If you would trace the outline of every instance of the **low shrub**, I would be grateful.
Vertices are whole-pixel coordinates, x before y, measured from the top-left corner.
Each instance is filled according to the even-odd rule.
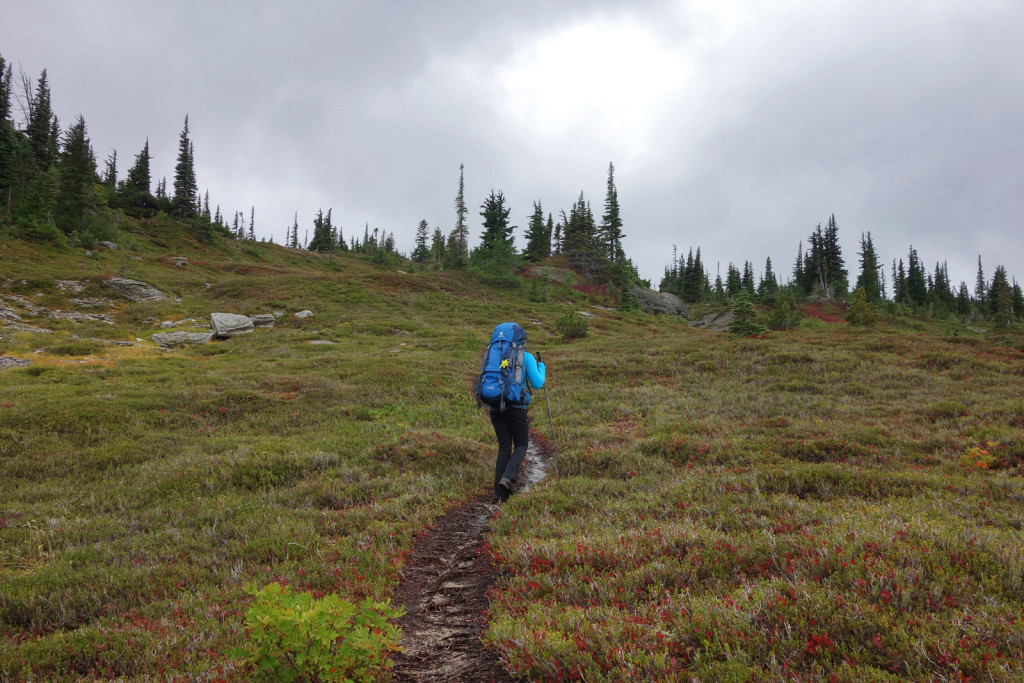
[[[392,608],[388,600],[378,603],[368,597],[357,606],[332,594],[316,600],[310,592],[296,592],[288,586],[273,583],[259,590],[247,583],[246,592],[255,597],[255,604],[245,613],[250,639],[246,647],[232,649],[231,655],[251,663],[259,673],[274,680],[287,681],[309,680],[327,682],[331,681],[374,680],[393,666],[388,654],[399,650],[400,629],[387,621],[399,617],[405,612],[400,608]]]

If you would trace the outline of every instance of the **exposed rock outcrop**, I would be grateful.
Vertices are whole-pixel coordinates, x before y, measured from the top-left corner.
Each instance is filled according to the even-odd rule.
[[[154,334],[151,338],[153,342],[164,348],[169,348],[209,343],[215,335],[211,332],[193,332],[175,331]]]
[[[254,322],[247,316],[229,313],[211,313],[210,326],[214,334],[217,338],[224,339],[232,337],[240,334],[249,333],[254,330]]]
[[[658,292],[637,286],[633,286],[630,291],[638,300],[642,309],[646,312],[661,313],[671,315],[680,315],[688,318],[688,312],[684,303],[679,297],[669,293]]]
[[[249,318],[254,326],[258,328],[268,328],[273,327],[276,323],[276,319],[273,314],[257,314],[249,316]]]
[[[692,326],[719,332],[728,330],[729,325],[733,319],[734,315],[731,311],[721,311],[723,312],[712,313],[705,316],[699,321],[692,323]]]
[[[124,278],[112,278],[103,281],[103,286],[117,295],[135,302],[152,301],[157,301],[169,298],[154,287],[146,283],[140,281]]]
[[[313,312],[309,310],[305,310],[294,313],[294,317],[300,319],[306,319],[314,316]]]

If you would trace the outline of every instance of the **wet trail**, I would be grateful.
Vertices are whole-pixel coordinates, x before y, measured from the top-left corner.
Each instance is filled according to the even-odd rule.
[[[403,632],[401,644],[406,650],[395,657],[394,681],[430,681],[509,682],[514,680],[498,663],[494,652],[484,648],[480,639],[487,625],[488,591],[495,579],[496,571],[491,565],[485,535],[491,519],[498,509],[493,494],[488,493],[469,500],[447,511],[426,534],[419,538],[411,550],[401,573],[402,580],[393,597],[393,604],[402,604],[407,612],[398,622]],[[552,457],[538,439],[532,439],[517,482],[521,495],[546,477],[551,466]]]

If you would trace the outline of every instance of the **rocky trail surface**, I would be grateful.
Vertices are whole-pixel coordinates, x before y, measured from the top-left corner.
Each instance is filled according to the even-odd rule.
[[[486,541],[486,530],[498,507],[492,494],[488,493],[468,500],[446,512],[427,533],[420,537],[411,550],[401,573],[402,581],[394,593],[393,603],[405,606],[406,614],[398,621],[403,633],[401,644],[406,651],[395,657],[394,681],[438,681],[505,682],[516,681],[498,663],[496,653],[485,648],[481,640],[488,618],[488,592],[498,573],[491,564]],[[517,482],[522,495],[546,476],[551,466],[552,456],[536,438],[532,440]]]

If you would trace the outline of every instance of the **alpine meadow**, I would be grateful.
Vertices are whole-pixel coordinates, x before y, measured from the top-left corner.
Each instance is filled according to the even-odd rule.
[[[950,282],[944,264],[925,268],[914,248],[888,265],[866,232],[844,258],[837,217],[794,239],[794,265],[733,266],[713,277],[696,251],[673,253],[657,292],[640,278],[621,241],[629,229],[611,165],[599,217],[581,193],[566,213],[547,210],[536,200],[517,248],[510,206],[502,191],[466,198],[463,168],[453,169],[450,230],[418,225],[415,249],[403,254],[393,235],[368,226],[346,237],[332,209],[317,209],[306,240],[297,214],[286,245],[256,239],[256,206],[226,216],[198,186],[189,118],[185,116],[173,181],[151,179],[148,140],[124,175],[115,152],[99,172],[82,116],[63,130],[51,109],[46,72],[27,82],[29,117],[15,122],[13,70],[0,59],[0,656],[0,681],[138,680],[143,681],[400,680],[402,606],[394,599],[413,549],[447,513],[492,490],[495,433],[473,394],[483,351],[496,323],[518,321],[548,368],[545,389],[533,392],[531,439],[552,458],[546,478],[491,510],[479,552],[494,574],[476,640],[512,681],[1012,681],[1024,679],[1024,304],[1017,281],[999,265],[970,288]],[[253,321],[243,333],[220,331],[217,313]]]

